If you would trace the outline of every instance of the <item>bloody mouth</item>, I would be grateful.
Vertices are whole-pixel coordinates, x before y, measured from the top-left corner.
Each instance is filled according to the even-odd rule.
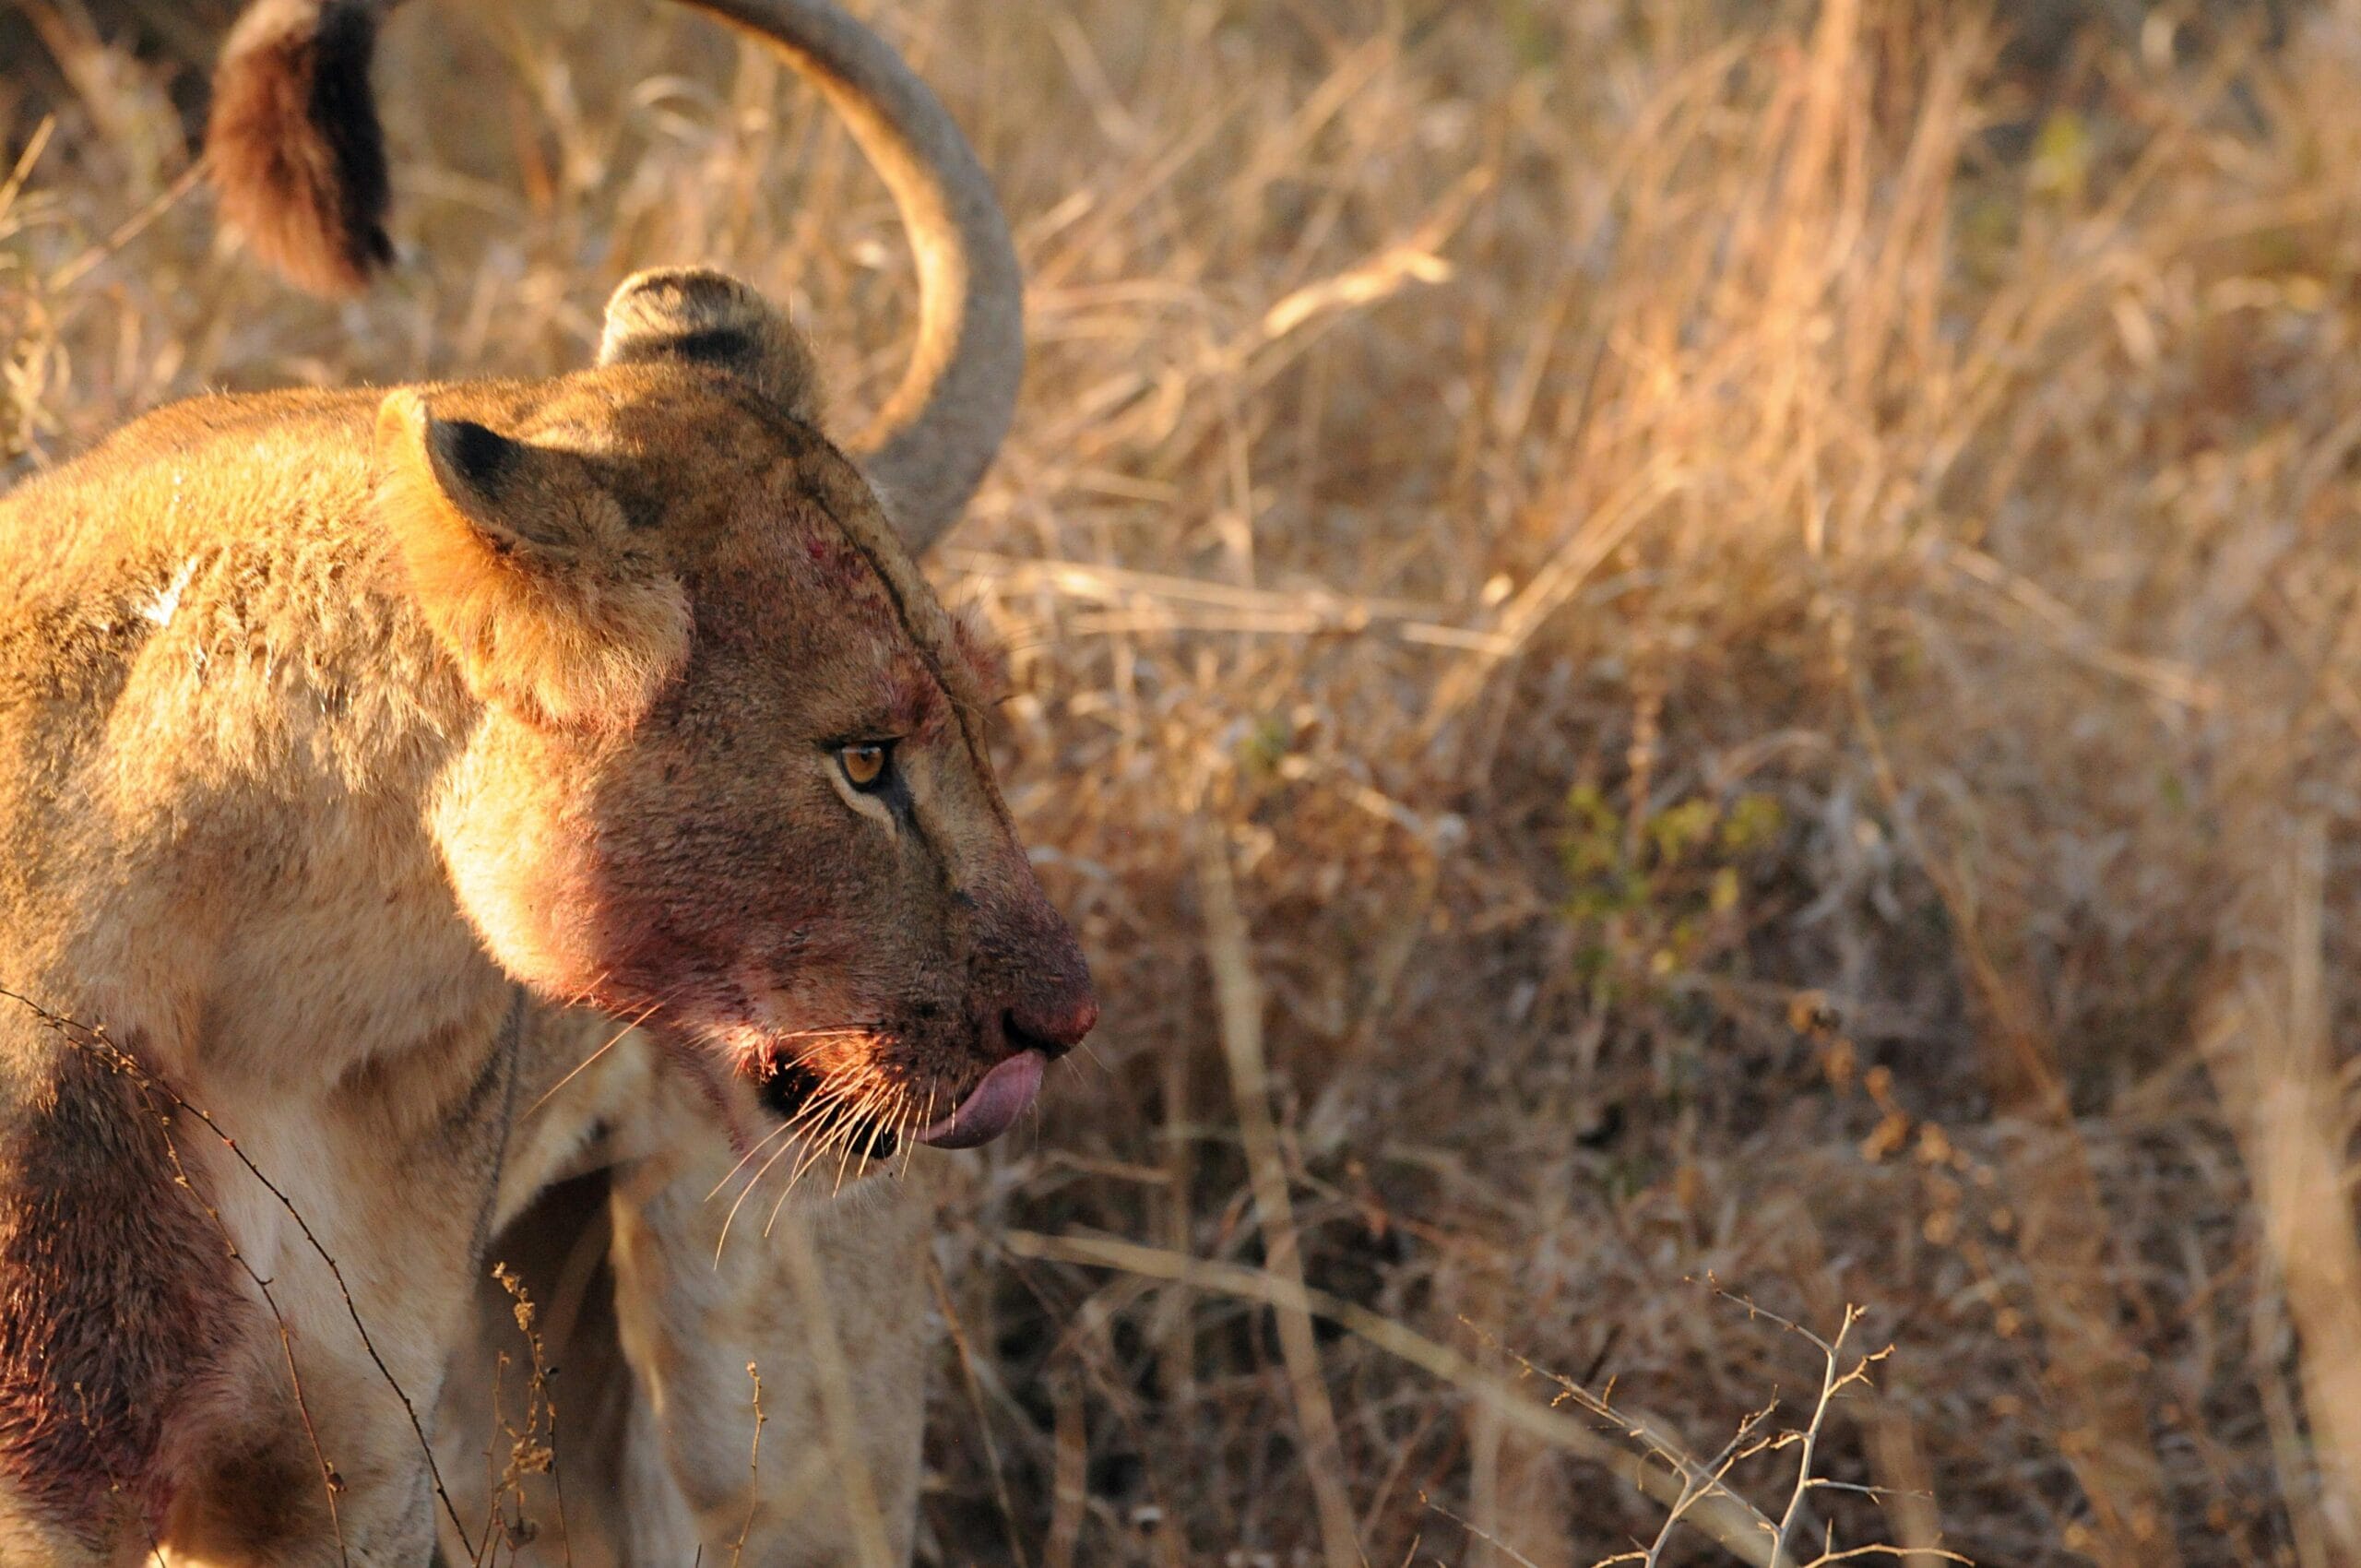
[[[839,1142],[856,1158],[880,1161],[897,1152],[904,1134],[931,1147],[964,1149],[987,1144],[1003,1134],[1038,1098],[1048,1059],[1041,1051],[1028,1049],[1004,1060],[985,1074],[949,1113],[920,1128],[899,1127],[866,1116],[832,1128],[832,1141]],[[788,1062],[761,1078],[757,1092],[764,1106],[785,1123],[804,1112],[820,1086],[819,1077],[804,1064]]]

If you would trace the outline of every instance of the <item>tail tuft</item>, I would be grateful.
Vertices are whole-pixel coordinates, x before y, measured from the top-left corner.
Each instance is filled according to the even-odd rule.
[[[369,75],[377,26],[390,0],[256,0],[231,33],[216,72],[206,144],[222,213],[264,259],[305,290],[332,296],[358,292],[393,255],[385,223],[391,198],[384,143]]]

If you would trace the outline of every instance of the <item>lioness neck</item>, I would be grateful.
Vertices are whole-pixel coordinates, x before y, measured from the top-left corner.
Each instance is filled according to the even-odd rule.
[[[387,1053],[493,1030],[504,983],[458,913],[422,819],[432,785],[480,714],[396,585],[371,516],[373,392],[202,398],[166,409],[127,427],[88,457],[0,499],[0,748],[38,765],[0,780],[0,983],[147,1041],[160,1069],[205,1079],[261,1077],[280,1090],[333,1084]]]

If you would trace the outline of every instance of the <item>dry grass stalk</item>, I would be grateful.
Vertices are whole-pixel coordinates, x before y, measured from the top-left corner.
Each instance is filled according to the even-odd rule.
[[[539,1321],[540,1304],[531,1299],[521,1278],[504,1263],[495,1263],[492,1276],[511,1299],[513,1318],[525,1348],[523,1408],[516,1419],[508,1416],[502,1399],[512,1359],[504,1348],[495,1355],[491,1426],[485,1452],[489,1515],[470,1561],[472,1568],[499,1568],[500,1546],[508,1546],[513,1562],[540,1534],[541,1522],[531,1510],[528,1491],[529,1477],[548,1476],[555,1492],[552,1521],[565,1543],[565,1562],[572,1568],[572,1539],[565,1528],[563,1479],[560,1468],[558,1411],[550,1393],[551,1367]]]
[[[1266,1269],[1276,1277],[1301,1287],[1302,1266],[1287,1165],[1270,1108],[1270,1088],[1262,1039],[1264,994],[1253,968],[1248,930],[1237,904],[1228,847],[1216,824],[1200,825],[1197,886],[1204,902],[1207,954],[1219,1003],[1221,1039],[1252,1181],[1254,1205],[1264,1241]],[[1290,1301],[1275,1302],[1281,1345],[1321,1519],[1322,1537],[1330,1568],[1359,1568],[1363,1562],[1353,1508],[1344,1480],[1344,1457],[1308,1309]]]
[[[25,139],[12,167],[0,184],[0,465],[12,465],[31,446],[42,422],[47,379],[53,364],[54,335],[45,303],[46,293],[18,241],[28,226],[39,220],[39,205],[26,200],[27,185],[55,130],[54,119],[43,119]]]
[[[2094,1511],[2080,1545],[2110,1568],[2175,1565],[2179,1555],[2169,1535],[2161,1467],[2148,1431],[2142,1358],[2117,1329],[2121,1312],[2110,1229],[2088,1150],[2072,1119],[2066,1081],[2024,983],[2005,973],[1985,935],[1967,868],[1929,852],[1922,863],[1959,930],[1961,950],[1988,1034],[2000,1048],[1990,1063],[1997,1099],[2025,1128],[2008,1154],[2011,1190],[2021,1194],[2018,1252],[2028,1274],[2029,1300],[2046,1335],[2046,1367],[2062,1408],[2058,1444]],[[1901,800],[1879,732],[1863,702],[1857,709],[1890,808]]]
[[[1675,1510],[1740,1561],[1760,1568],[1774,1568],[1773,1541],[1776,1526],[1701,1467],[1655,1422],[1609,1407],[1604,1418],[1625,1428],[1646,1452],[1612,1443],[1586,1425],[1527,1397],[1514,1384],[1463,1355],[1382,1315],[1262,1270],[1216,1264],[1112,1240],[1075,1236],[1051,1237],[1019,1231],[1001,1239],[1016,1256],[1060,1260],[1162,1279],[1183,1280],[1198,1289],[1327,1320],[1493,1408],[1506,1424],[1604,1467],[1668,1510]]]
[[[1054,1430],[1055,1459],[1051,1510],[1044,1547],[1045,1568],[1076,1568],[1078,1542],[1088,1507],[1087,1447],[1083,1402],[1071,1387],[1062,1387],[1053,1394],[1055,1404]]]
[[[2309,1455],[2296,1454],[2293,1485],[2319,1488],[2319,1522],[2333,1561],[2361,1561],[2361,1244],[2356,1244],[2344,1150],[2346,1133],[2330,1036],[2331,1009],[2323,958],[2327,837],[2323,821],[2314,815],[2272,832],[2250,849],[2259,871],[2255,896],[2284,911],[2277,943],[2257,944],[2232,960],[2201,1025],[2201,1044],[2255,1186],[2255,1201],[2272,1276],[2297,1336],[2303,1408],[2311,1424]]]
[[[1021,1537],[1015,1510],[1012,1503],[978,1370],[979,1359],[966,1329],[938,1261],[931,1256],[927,1261],[930,1285],[957,1360],[967,1410],[985,1452],[994,1498],[1015,1568],[1029,1568],[1028,1555]]]

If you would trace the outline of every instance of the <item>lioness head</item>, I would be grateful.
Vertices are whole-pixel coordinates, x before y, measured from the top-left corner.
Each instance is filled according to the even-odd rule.
[[[783,316],[742,285],[713,272],[669,271],[635,277],[611,301],[598,368],[521,393],[396,392],[380,414],[380,512],[409,593],[481,706],[481,719],[437,791],[432,826],[462,905],[497,962],[541,993],[640,1020],[670,1048],[753,1078],[771,1111],[864,1154],[883,1153],[898,1134],[955,1147],[994,1137],[1032,1100],[1043,1065],[1083,1039],[1097,1013],[1082,953],[1036,881],[992,777],[982,733],[999,678],[991,657],[938,603],[859,471],[818,432],[811,356]]]

